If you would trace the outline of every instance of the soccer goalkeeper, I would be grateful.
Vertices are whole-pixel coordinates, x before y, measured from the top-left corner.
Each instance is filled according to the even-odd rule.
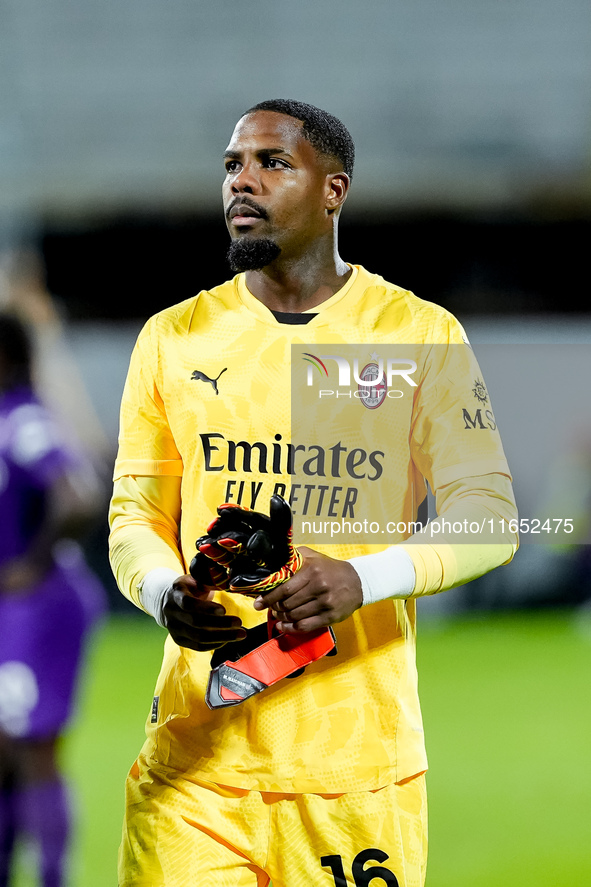
[[[309,352],[325,343],[364,343],[371,351],[389,342],[440,345],[441,366],[426,370],[388,457],[396,467],[400,498],[391,505],[391,520],[413,520],[430,484],[440,513],[452,520],[506,521],[516,516],[509,472],[494,420],[465,431],[463,413],[492,416],[487,394],[459,323],[446,311],[339,257],[336,228],[353,173],[354,147],[348,130],[332,115],[300,102],[276,100],[257,105],[241,116],[225,153],[224,211],[232,242],[228,256],[235,278],[154,316],[143,329],[133,354],[122,403],[120,443],[111,513],[111,561],[122,591],[168,630],[163,661],[147,726],[147,741],[128,777],[119,887],[185,887],[190,884],[242,887],[372,884],[423,887],[426,862],[425,752],[415,665],[415,598],[452,588],[511,559],[517,541],[509,534],[494,545],[425,544],[424,538],[402,538],[397,545],[296,545],[302,566],[283,558],[271,569],[251,539],[250,526],[229,545],[215,530],[201,553],[211,561],[188,570],[196,542],[224,502],[260,511],[279,492],[297,509],[293,461],[300,458],[316,516],[327,517],[343,488],[338,460],[341,440],[291,442],[291,343],[307,343]],[[269,610],[280,635],[297,645],[311,633],[333,628],[339,653],[315,659],[298,678],[278,680],[239,704],[208,706],[205,699],[213,665],[241,671],[249,654],[234,660],[229,652],[267,619]],[[466,348],[467,374],[459,378],[448,370],[455,348]],[[279,584],[265,589],[269,574],[288,567]],[[346,464],[361,477],[363,468],[352,453]]]

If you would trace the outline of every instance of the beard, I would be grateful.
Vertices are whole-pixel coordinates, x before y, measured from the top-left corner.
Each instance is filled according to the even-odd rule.
[[[236,273],[253,270],[260,270],[272,262],[279,256],[281,249],[276,242],[268,238],[245,238],[232,241],[227,253],[227,259],[233,272]]]

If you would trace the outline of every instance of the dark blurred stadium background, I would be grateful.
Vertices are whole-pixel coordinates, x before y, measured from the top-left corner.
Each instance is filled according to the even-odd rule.
[[[141,324],[150,314],[227,278],[225,229],[220,208],[221,156],[239,113],[264,98],[293,97],[327,108],[346,122],[357,144],[357,171],[342,222],[341,255],[455,312],[475,343],[557,346],[566,361],[569,343],[591,344],[587,248],[591,229],[591,7],[586,0],[452,0],[301,1],[297,4],[256,0],[246,4],[184,0],[100,0],[82,5],[65,0],[4,0],[0,7],[0,304],[26,300],[22,286],[49,292],[57,309],[59,336],[45,335],[45,374],[57,361],[56,380],[78,377],[78,395],[59,395],[87,405],[72,421],[85,429],[108,475],[116,445],[118,407],[131,347]],[[518,495],[533,512],[552,499],[552,478],[559,477],[583,517],[591,512],[591,416],[584,369],[575,393],[556,388],[536,405],[532,433],[510,455]],[[424,616],[466,618],[466,611],[546,607],[583,608],[591,595],[589,546],[564,549],[528,545],[507,568],[462,589],[425,602]],[[106,530],[103,522],[88,543],[90,559],[110,590],[112,609],[128,615],[133,610],[116,591],[106,562]],[[539,377],[545,352],[537,350],[537,363],[516,381],[526,412],[545,391]],[[36,250],[45,267],[45,284],[27,271],[16,286],[23,248]],[[573,422],[565,453],[552,401],[567,397]],[[48,319],[34,307],[32,318],[41,330]],[[475,866],[470,884],[489,884]],[[542,441],[553,457],[545,463],[538,451]]]

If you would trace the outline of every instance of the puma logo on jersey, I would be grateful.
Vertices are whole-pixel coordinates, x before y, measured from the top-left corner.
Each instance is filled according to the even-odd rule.
[[[197,370],[194,370],[191,377],[192,380],[199,380],[210,383],[214,390],[216,395],[220,394],[219,393],[217,385],[217,381],[220,377],[228,368],[224,368],[218,375],[214,380],[201,371]]]

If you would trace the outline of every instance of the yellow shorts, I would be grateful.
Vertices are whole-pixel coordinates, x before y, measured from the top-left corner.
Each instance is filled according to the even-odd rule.
[[[140,759],[132,766],[126,785],[126,814],[119,863],[119,887],[265,887],[272,882],[273,887],[362,887],[371,883],[371,887],[424,887],[427,849],[426,792],[424,774],[398,785],[391,785],[375,791],[325,795],[313,794],[285,794],[239,789],[184,778],[184,774]]]

